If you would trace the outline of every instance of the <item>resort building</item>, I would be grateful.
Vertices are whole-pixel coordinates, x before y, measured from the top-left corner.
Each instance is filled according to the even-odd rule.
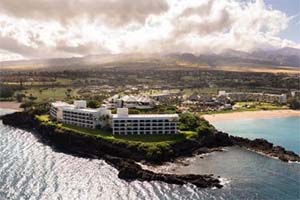
[[[238,92],[228,93],[225,91],[219,91],[219,93],[218,97],[224,96],[228,97],[231,101],[254,101],[270,103],[278,103],[283,104],[287,103],[287,95],[285,94],[280,94],[282,95],[276,94],[260,93],[256,93]]]
[[[57,119],[57,120],[66,124],[74,125],[83,127],[88,128],[95,128],[98,126],[102,127],[108,125],[109,125],[109,119],[111,115],[111,111],[103,107],[96,109],[90,109],[86,107],[86,101],[81,100],[79,101],[74,101],[74,104],[70,104],[63,102],[58,101],[51,104],[50,115],[53,118]]]
[[[154,100],[164,104],[168,104],[174,102],[182,101],[183,95],[179,92],[177,92],[166,90],[165,89],[162,93],[158,93],[154,94],[151,95],[151,98],[154,99]]]
[[[147,96],[145,95],[139,95],[135,96],[133,95],[129,95],[121,96],[117,94],[112,97],[111,97],[106,100],[105,101],[105,106],[111,108],[120,108],[124,107],[127,108],[146,109],[150,109],[154,107],[156,103],[156,102]]]
[[[291,91],[291,94],[292,98],[300,99],[300,90],[295,90]]]
[[[117,108],[117,114],[112,115],[112,124],[113,134],[122,135],[139,135],[143,134],[147,135],[158,134],[174,134],[178,133],[177,126],[179,118],[178,114],[139,114],[135,115],[128,114],[128,108]]]
[[[50,116],[60,122],[67,124],[74,125],[86,128],[90,128],[94,129],[100,127],[109,126],[113,129],[113,134],[123,135],[138,134],[136,135],[145,134],[176,134],[178,131],[177,127],[179,119],[178,114],[140,114],[134,115],[128,114],[128,108],[117,108],[117,114],[111,114],[111,110],[103,107],[96,109],[90,109],[86,107],[86,101],[79,100],[81,101],[74,101],[74,104],[69,104],[64,102],[58,101],[51,104]]]

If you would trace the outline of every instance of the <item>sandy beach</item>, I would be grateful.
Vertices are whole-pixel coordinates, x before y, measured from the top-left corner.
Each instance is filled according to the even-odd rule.
[[[22,103],[8,101],[1,102],[0,100],[0,108],[5,109],[9,109],[21,111],[22,109],[20,108],[20,104]]]
[[[272,111],[250,111],[240,112],[226,113],[216,114],[206,115],[202,115],[202,117],[203,117],[211,123],[223,121],[237,120],[248,119],[257,119],[285,117],[291,117],[296,116],[300,117],[300,110],[274,110]]]

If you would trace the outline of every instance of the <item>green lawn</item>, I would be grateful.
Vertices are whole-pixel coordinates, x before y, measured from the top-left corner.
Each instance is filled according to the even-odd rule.
[[[57,78],[55,83],[58,83],[62,85],[71,85],[73,82],[73,80],[65,78]]]
[[[56,84],[65,85],[71,85],[73,82],[73,80],[65,78],[57,78],[56,81],[24,81],[22,82],[23,86],[44,86]],[[4,84],[11,85],[20,85],[20,82],[19,81],[13,82],[14,81],[10,81],[8,82],[4,82]]]
[[[45,82],[47,81],[43,82],[39,82],[35,81],[37,82],[33,82],[27,81],[29,82],[22,82],[22,85],[25,86],[41,86],[49,84],[53,84],[55,82]],[[4,82],[4,84],[9,85],[14,85],[19,86],[20,84],[20,82]]]
[[[183,136],[187,139],[190,139],[198,136],[197,132],[193,131],[180,131],[180,134],[185,135]]]
[[[70,99],[66,94],[68,88],[63,87],[59,88],[60,87],[56,87],[54,88],[34,88],[18,92],[18,93],[22,93],[26,95],[27,97],[31,95],[38,98],[37,99],[36,102],[46,102],[60,100],[68,100]],[[76,96],[77,94],[77,90],[72,89],[72,90],[70,93],[71,96]]]

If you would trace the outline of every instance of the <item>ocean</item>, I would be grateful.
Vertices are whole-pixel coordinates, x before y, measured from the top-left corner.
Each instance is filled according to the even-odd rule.
[[[282,118],[278,118],[258,119],[248,119],[228,121],[218,122],[212,124],[218,129],[231,134],[232,135],[245,137],[250,139],[261,138],[266,139],[271,142],[275,145],[279,145],[284,147],[288,150],[291,150],[299,154],[300,152],[300,117],[286,117]]]
[[[123,199],[168,199],[172,200],[181,199],[230,199],[234,200],[241,199],[280,199],[289,200],[300,199],[300,163],[286,163],[236,147],[225,148],[225,152],[215,152],[202,157],[198,156],[185,160],[189,165],[174,164],[166,165],[166,169],[178,173],[211,173],[221,176],[225,186],[221,189],[200,189],[192,185],[177,186],[158,182],[142,182],[138,181],[128,182],[117,178],[117,170],[112,167],[102,160],[80,158],[54,151],[49,147],[39,142],[37,138],[29,132],[3,125],[0,120],[0,200],[7,200],[44,200],[54,200],[59,199],[66,200]],[[5,110],[0,110],[0,115],[11,111]]]

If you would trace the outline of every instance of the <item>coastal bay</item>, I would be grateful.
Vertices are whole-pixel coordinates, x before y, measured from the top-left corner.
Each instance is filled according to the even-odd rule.
[[[229,132],[231,135],[243,137],[251,139],[260,138],[266,139],[271,142],[275,145],[279,145],[284,147],[289,150],[300,153],[300,112],[292,110],[281,110],[279,111],[266,111],[242,112],[223,114],[210,115],[203,116],[208,120],[217,128],[222,131]]]

